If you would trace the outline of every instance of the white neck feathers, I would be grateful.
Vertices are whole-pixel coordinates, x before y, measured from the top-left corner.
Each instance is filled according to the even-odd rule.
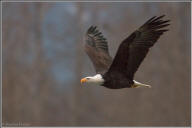
[[[87,79],[87,83],[101,85],[104,81],[104,79],[103,79],[101,74],[95,74],[97,75],[90,77],[86,77],[90,79]]]

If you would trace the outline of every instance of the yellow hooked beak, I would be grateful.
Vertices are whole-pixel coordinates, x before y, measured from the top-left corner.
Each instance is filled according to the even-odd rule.
[[[86,82],[87,81],[86,78],[82,78],[84,79],[81,79],[81,84]]]

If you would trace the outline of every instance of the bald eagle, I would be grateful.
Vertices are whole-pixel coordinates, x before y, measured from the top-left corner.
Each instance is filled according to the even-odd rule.
[[[98,30],[96,26],[91,26],[87,31],[86,35],[84,48],[87,54],[91,60],[93,64],[96,71],[96,75],[87,77],[81,79],[81,84],[86,84],[84,83],[91,84],[100,85],[111,89],[130,88],[146,87],[150,88],[150,85],[143,84],[134,80],[134,75],[143,60],[147,54],[149,50],[155,43],[164,32],[168,31],[168,29],[161,29],[167,27],[170,20],[161,20],[166,15],[158,16],[154,16],[144,23],[140,28],[133,32],[130,36],[123,40],[119,47],[114,59],[110,56],[108,48],[108,44],[106,38],[104,38],[102,33]]]

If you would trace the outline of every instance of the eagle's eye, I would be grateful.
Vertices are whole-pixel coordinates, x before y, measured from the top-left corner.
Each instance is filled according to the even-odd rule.
[[[86,78],[88,80],[91,78]]]

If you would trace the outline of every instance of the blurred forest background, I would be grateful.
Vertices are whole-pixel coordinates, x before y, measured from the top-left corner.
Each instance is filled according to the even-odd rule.
[[[3,107],[3,123],[6,124],[22,123],[31,126],[189,126],[191,120],[190,116],[191,112],[190,81],[190,3],[176,3],[172,2],[150,3],[147,2],[139,3],[128,2],[124,3],[80,3],[76,2],[46,3],[21,3],[14,2],[10,3],[3,3]],[[114,56],[121,41],[139,27],[147,20],[153,16],[166,15],[165,19],[171,19],[170,31],[164,34],[152,49],[138,70],[135,79],[144,83],[152,85],[152,89],[126,89],[112,90],[99,86],[82,86],[79,80],[83,77],[95,74],[93,66],[83,49],[84,36],[88,28],[92,25],[97,25],[104,35],[108,40],[110,54]]]

